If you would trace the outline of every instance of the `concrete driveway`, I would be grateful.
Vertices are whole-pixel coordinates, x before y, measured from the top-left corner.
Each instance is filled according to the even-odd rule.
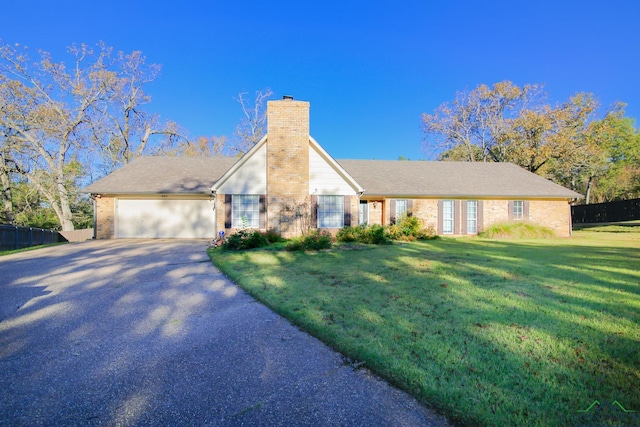
[[[362,369],[354,370],[340,355],[296,328],[240,290],[212,266],[205,252],[206,240],[116,240],[69,244],[0,257],[0,425],[283,425],[367,425],[446,425],[446,420],[432,413],[408,396]]]

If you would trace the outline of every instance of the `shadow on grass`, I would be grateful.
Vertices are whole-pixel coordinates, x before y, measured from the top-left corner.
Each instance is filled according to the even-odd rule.
[[[221,253],[214,257],[215,263],[249,292],[286,317],[355,360],[365,361],[368,367],[462,424],[504,425],[569,425],[575,412],[597,399],[623,402],[626,408],[640,408],[637,385],[640,380],[640,272],[640,251],[631,246],[595,246],[568,243],[465,240],[442,240],[355,251],[309,253],[253,252],[235,255]]]

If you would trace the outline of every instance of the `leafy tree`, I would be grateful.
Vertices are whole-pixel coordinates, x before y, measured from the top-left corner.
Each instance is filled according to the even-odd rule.
[[[522,111],[526,111],[537,104],[542,94],[542,87],[538,85],[527,85],[521,88],[508,81],[504,81],[489,87],[483,84],[470,92],[458,92],[453,102],[440,105],[433,114],[423,114],[422,119],[425,138],[423,149],[427,152],[432,150],[441,153],[441,158],[470,161],[506,161],[510,142],[509,138],[513,130],[512,119],[520,116]]]
[[[527,85],[521,88],[507,81],[491,86],[481,85],[472,91],[458,93],[454,102],[442,104],[433,114],[423,114],[422,118],[425,134],[424,150],[439,151],[439,160],[512,162],[530,171],[552,179],[585,195],[586,201],[628,197],[638,194],[640,178],[637,173],[640,162],[640,140],[631,119],[624,117],[624,105],[619,105],[607,112],[602,119],[596,119],[599,104],[593,94],[579,93],[555,107],[546,103],[544,93],[540,85]]]
[[[158,66],[145,66],[145,58],[138,51],[128,54],[114,53],[113,49],[101,43],[96,51],[85,45],[70,47],[71,65],[53,61],[49,53],[40,51],[38,61],[30,62],[27,47],[0,44],[0,133],[3,160],[0,170],[4,205],[7,212],[12,172],[21,175],[36,189],[56,215],[63,230],[71,230],[75,227],[72,207],[79,180],[87,173],[105,174],[137,156],[157,152],[163,147],[175,145],[180,136],[174,123],[160,125],[158,118],[145,112],[142,107],[151,100],[143,91],[143,87],[157,76]],[[164,136],[164,140],[151,144],[152,135]]]
[[[624,116],[624,105],[619,105],[602,119],[591,123],[592,138],[598,138],[599,142],[604,148],[606,154],[603,168],[593,181],[586,201],[602,202],[640,197],[640,133],[636,130],[634,121],[630,118]]]

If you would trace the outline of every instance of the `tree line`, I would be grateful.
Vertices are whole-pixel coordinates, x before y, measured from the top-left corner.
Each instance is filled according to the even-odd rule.
[[[0,43],[0,222],[65,230],[93,226],[92,202],[79,189],[143,155],[228,156],[241,155],[259,141],[266,132],[266,101],[273,94],[269,89],[257,91],[254,99],[241,92],[235,99],[241,107],[242,114],[234,135],[190,138],[178,124],[147,111],[151,98],[145,88],[158,77],[160,65],[147,63],[142,52],[123,53],[100,42],[95,48],[86,45],[70,46],[68,61],[54,61],[49,52],[37,51],[35,60],[27,47]],[[585,195],[585,203],[640,197],[640,135],[633,120],[625,116],[624,105],[619,104],[601,114],[596,97],[591,94],[578,94],[554,107],[546,102],[542,85],[519,86],[506,81],[489,86],[483,84],[471,91],[459,92],[453,101],[442,104],[431,114],[422,114],[424,133],[423,150],[443,161],[473,161],[512,162]]]
[[[423,151],[428,154],[435,154],[440,161],[460,161],[511,162],[584,195],[584,204],[640,197],[640,134],[633,119],[625,116],[625,105],[620,103],[601,113],[597,98],[593,94],[579,93],[556,105],[548,104],[543,85],[531,84],[520,87],[509,81],[503,81],[490,86],[483,84],[472,90],[457,93],[453,101],[442,104],[433,113],[421,115],[424,133]]]
[[[147,110],[152,97],[144,90],[159,75],[160,65],[148,63],[141,52],[118,52],[101,42],[95,48],[85,45],[68,47],[68,61],[54,61],[48,52],[38,51],[34,60],[28,48],[20,45],[11,45],[0,41],[0,222],[66,230],[92,226],[92,203],[79,189],[142,155],[181,155],[196,156],[235,155],[243,152],[261,138],[265,131],[264,100],[272,94],[269,90],[259,91],[253,106],[243,92],[236,99],[242,107],[243,115],[233,138],[204,136],[191,140],[176,122],[161,119]]]

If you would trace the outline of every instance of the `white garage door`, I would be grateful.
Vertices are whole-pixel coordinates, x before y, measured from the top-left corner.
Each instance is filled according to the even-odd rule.
[[[133,199],[118,199],[116,213],[116,238],[213,238],[215,234],[214,202],[210,200]]]

